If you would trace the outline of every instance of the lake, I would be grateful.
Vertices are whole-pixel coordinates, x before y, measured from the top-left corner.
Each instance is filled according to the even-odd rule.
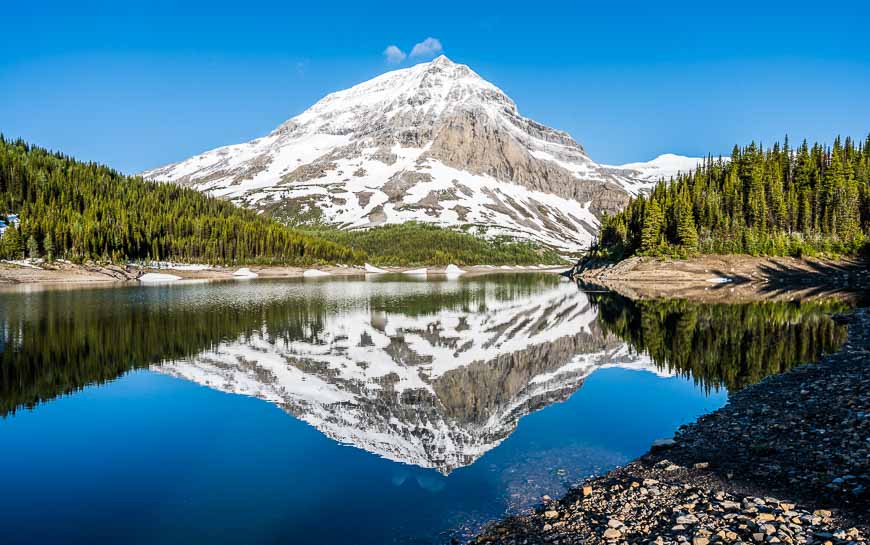
[[[192,283],[104,288],[7,291],[0,293],[0,543],[224,543],[427,544],[464,540],[489,521],[539,505],[543,495],[558,496],[590,475],[603,473],[644,453],[655,439],[670,437],[678,427],[725,404],[730,392],[833,350],[846,340],[846,330],[827,314],[846,308],[839,302],[772,302],[738,305],[637,301],[548,274],[494,274],[457,280],[380,276],[371,278]]]

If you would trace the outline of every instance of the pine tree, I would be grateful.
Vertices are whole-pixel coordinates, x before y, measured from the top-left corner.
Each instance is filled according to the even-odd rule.
[[[698,245],[698,235],[690,201],[686,193],[681,200],[677,215],[677,237],[679,245],[683,248],[691,252],[697,251]]]
[[[804,191],[801,201],[799,228],[804,237],[809,237],[812,231],[813,220],[812,207],[811,205],[808,191]]]
[[[50,263],[54,261],[54,246],[52,238],[50,232],[47,232],[44,239],[43,246],[45,253],[46,260]]]
[[[2,254],[5,259],[15,260],[23,258],[23,250],[20,235],[17,228],[13,227],[9,227],[4,231],[2,240],[0,240],[0,250],[2,250]]]
[[[752,168],[750,178],[746,209],[749,226],[754,228],[760,233],[765,233],[767,225],[767,207],[765,191],[764,174],[764,164],[760,161],[756,161]]]
[[[845,181],[845,174],[841,158],[841,151],[838,141],[832,151],[830,164],[824,174],[820,197],[822,205],[823,228],[827,234],[837,235],[837,228],[843,223],[840,216],[846,212],[842,209],[845,204],[843,201]]]
[[[35,237],[31,234],[28,238],[27,243],[27,254],[30,259],[36,259],[39,255],[39,249],[38,244]]]
[[[651,198],[648,202],[644,215],[643,226],[641,233],[641,252],[653,252],[659,246],[663,221],[661,209],[656,199]]]

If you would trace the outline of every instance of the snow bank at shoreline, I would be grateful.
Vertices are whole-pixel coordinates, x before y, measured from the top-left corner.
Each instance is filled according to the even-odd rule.
[[[181,277],[176,275],[165,273],[145,273],[137,279],[139,282],[146,283],[152,283],[173,282],[181,279]]]

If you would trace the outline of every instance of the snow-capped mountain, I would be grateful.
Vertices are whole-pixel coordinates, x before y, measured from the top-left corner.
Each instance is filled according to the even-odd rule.
[[[320,219],[350,229],[416,220],[451,226],[482,226],[488,234],[508,234],[571,251],[586,248],[598,228],[600,214],[621,209],[631,196],[653,185],[642,169],[632,170],[597,164],[571,136],[522,116],[514,103],[505,93],[467,67],[440,56],[436,60],[385,74],[345,90],[330,94],[265,136],[246,143],[219,148],[191,158],[143,173],[146,178],[183,184],[282,218]]]
[[[614,168],[626,171],[629,176],[635,179],[653,183],[657,182],[663,179],[667,180],[675,176],[680,173],[687,173],[695,170],[699,165],[703,164],[706,160],[705,158],[689,157],[672,154],[662,154],[650,161],[646,162],[639,162],[624,164]]]
[[[456,282],[438,287],[445,300],[465,289],[459,302],[424,311],[379,310],[371,302],[382,294],[390,294],[391,308],[405,308],[401,300],[416,301],[425,285],[390,283],[360,287],[360,283],[332,284],[324,296],[344,303],[312,319],[318,333],[301,326],[290,338],[267,328],[224,343],[194,358],[153,367],[155,371],[186,379],[223,391],[256,397],[272,403],[313,426],[332,439],[398,461],[447,473],[476,460],[511,434],[522,416],[568,398],[594,370],[611,365],[656,371],[648,357],[631,354],[624,342],[601,330],[596,320],[597,311],[573,284],[565,281],[542,289],[509,293],[480,284],[469,290]]]

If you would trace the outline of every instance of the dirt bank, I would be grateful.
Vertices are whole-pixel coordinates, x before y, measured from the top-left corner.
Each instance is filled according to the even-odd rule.
[[[643,257],[633,257],[617,263],[590,262],[580,269],[576,276],[580,280],[597,284],[633,298],[684,298],[707,301],[739,302],[775,298],[803,298],[870,289],[870,263],[857,259],[829,260],[816,258],[798,259],[786,257],[767,258],[738,255],[710,255],[683,260]]]

